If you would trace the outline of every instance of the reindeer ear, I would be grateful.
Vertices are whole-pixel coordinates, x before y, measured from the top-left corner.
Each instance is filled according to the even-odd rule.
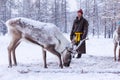
[[[20,22],[21,18],[16,21]]]
[[[19,18],[20,19],[16,19],[16,22],[20,22],[21,19]]]

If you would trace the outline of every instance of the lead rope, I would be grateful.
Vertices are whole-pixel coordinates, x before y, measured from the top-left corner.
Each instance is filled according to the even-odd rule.
[[[60,53],[64,54],[63,53],[67,48],[67,47]]]

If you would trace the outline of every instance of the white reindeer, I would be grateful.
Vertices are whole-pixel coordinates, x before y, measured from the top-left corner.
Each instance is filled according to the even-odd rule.
[[[119,46],[119,50],[118,61],[120,61],[120,25],[114,32],[113,36],[114,46],[114,59],[116,62],[116,54],[117,46]]]
[[[18,65],[17,64],[15,53],[15,50],[18,46],[22,40],[23,39],[25,39],[29,41],[42,47],[44,63],[44,67],[47,68],[46,59],[46,50],[52,53],[58,57],[59,59],[60,66],[62,69],[64,64],[64,66],[69,67],[71,60],[71,51],[69,51],[70,45],[69,47],[70,43],[67,39],[66,39],[55,25],[50,23],[45,23],[29,19],[20,17],[16,18],[9,19],[6,23],[6,25],[8,29],[8,33],[10,33],[12,38],[12,39],[8,47],[8,55],[9,63],[9,67],[12,67],[12,62],[11,57],[13,56],[14,65]],[[61,57],[62,55],[62,59],[61,61]],[[62,63],[63,60],[63,64]]]

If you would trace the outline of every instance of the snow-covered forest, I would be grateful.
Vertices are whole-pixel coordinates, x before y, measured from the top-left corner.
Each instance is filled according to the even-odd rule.
[[[90,27],[89,31],[94,35],[98,35],[99,38],[99,35],[104,35],[105,38],[108,37],[110,38],[111,36],[112,38],[113,32],[116,28],[118,26],[118,22],[120,19],[120,0],[78,0],[79,3],[77,4],[82,8],[84,8],[84,13],[85,13],[84,15],[88,20],[90,24],[90,26],[88,27]]]
[[[67,4],[66,0],[49,0],[51,1],[47,0],[0,0],[0,18],[1,20],[0,25],[0,29],[3,34],[6,33],[6,28],[4,27],[5,25],[1,22],[5,22],[8,19],[14,17],[25,17],[30,18],[36,20],[38,20],[42,22],[48,22],[53,23],[59,27],[62,31],[67,32],[67,7],[66,3]]]
[[[68,32],[68,34],[71,30],[72,25],[74,20],[76,16],[76,10],[72,11],[70,11],[70,5],[67,3],[70,3],[69,0],[32,0],[0,0],[0,32],[1,34],[5,34],[7,31],[5,26],[4,23],[7,19],[14,17],[19,17],[17,16],[23,17],[32,18],[30,19],[38,20],[42,22],[49,22],[53,23],[59,27],[62,32]],[[76,0],[77,5],[76,3],[78,9],[82,8],[84,12],[84,16],[89,22],[89,34],[96,35],[104,35],[105,38],[110,37],[108,38],[112,37],[113,33],[113,32],[116,28],[118,26],[118,22],[120,18],[120,0]],[[72,7],[74,7],[73,5]]]
[[[115,30],[120,24],[120,0],[0,0],[0,80],[119,80],[120,78],[120,62],[118,61],[114,62],[114,50],[113,37],[113,33]],[[80,8],[83,9],[83,16],[88,20],[89,24],[89,31],[88,36],[89,40],[86,40],[86,54],[82,54],[82,56],[80,59],[74,58],[72,58],[71,62],[69,67],[63,67],[63,69],[59,68],[58,58],[49,52],[47,52],[47,62],[48,68],[44,68],[43,56],[41,47],[36,45],[29,42],[21,42],[19,46],[16,49],[16,58],[18,63],[17,66],[13,66],[12,68],[8,68],[9,63],[8,58],[8,49],[7,49],[11,39],[11,36],[6,32],[8,32],[5,23],[8,19],[18,17],[24,17],[43,22],[47,23],[47,22],[55,24],[60,30],[62,33],[64,38],[66,38],[70,43],[70,32],[72,28],[73,22],[77,15],[77,12]],[[119,49],[117,47],[117,60],[118,58],[118,53]],[[31,22],[32,25],[36,24]],[[48,27],[47,30],[51,30]]]

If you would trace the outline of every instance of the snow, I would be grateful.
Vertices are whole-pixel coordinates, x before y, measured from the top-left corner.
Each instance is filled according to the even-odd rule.
[[[96,37],[89,36],[89,40],[87,40],[87,54],[84,54],[81,59],[79,59],[73,58],[70,67],[61,69],[58,65],[59,64],[58,61],[57,57],[48,52],[47,56],[47,60],[48,68],[46,69],[43,68],[43,62],[41,48],[38,46],[30,43],[22,42],[18,48],[16,49],[16,53],[18,64],[18,66],[13,66],[12,68],[8,68],[7,46],[9,43],[10,39],[9,35],[5,35],[7,36],[0,36],[0,80],[67,80],[108,80],[119,80],[120,78],[120,62],[114,62],[113,55],[113,40],[111,39],[105,39],[101,36],[99,39]],[[67,39],[69,39],[69,34],[64,34]]]

